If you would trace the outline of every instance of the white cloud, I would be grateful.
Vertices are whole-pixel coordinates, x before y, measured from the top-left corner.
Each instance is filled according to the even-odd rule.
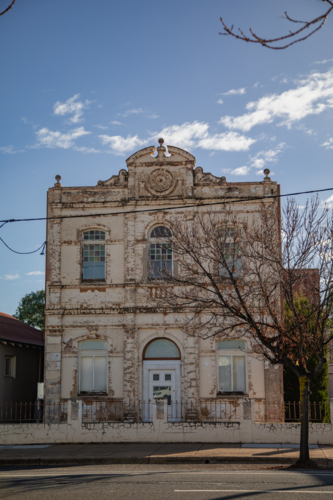
[[[99,137],[104,145],[109,145],[113,153],[120,155],[132,150],[137,146],[141,146],[149,145],[152,141],[156,141],[159,137],[163,137],[166,144],[170,144],[184,149],[199,148],[207,150],[234,151],[246,151],[257,140],[249,138],[236,132],[226,132],[218,134],[209,134],[209,124],[196,121],[192,123],[187,122],[181,125],[174,125],[166,127],[157,133],[154,133],[145,139],[141,139],[137,136],[128,135],[128,137],[100,135]]]
[[[327,141],[320,146],[322,146],[326,148],[327,149],[333,149],[333,137],[332,137],[327,140],[329,141]]]
[[[163,137],[166,144],[174,145],[183,149],[196,147],[196,140],[200,140],[205,138],[208,134],[209,125],[207,123],[194,121],[196,122],[191,123],[187,122],[181,125],[173,125],[165,128],[161,130],[158,134],[154,134],[153,138]]]
[[[91,133],[85,130],[83,126],[72,130],[67,133],[62,133],[58,131],[51,131],[47,128],[40,129],[37,133],[37,143],[36,147],[43,146],[49,148],[60,148],[67,149],[76,147],[74,141],[78,138]]]
[[[0,278],[1,279],[10,280],[14,280],[20,278],[19,274],[9,274],[5,275],[6,276]]]
[[[220,99],[216,102],[219,104],[223,104],[223,100],[221,99]]]
[[[332,208],[333,200],[333,195],[332,195],[325,201],[325,205],[326,205],[330,208]]]
[[[126,117],[133,114],[137,114],[135,115],[141,114],[145,112],[142,108],[136,108],[138,109],[133,109],[125,111],[123,114],[118,114],[125,117]]]
[[[14,146],[10,145],[8,146],[6,146],[0,147],[0,152],[8,154],[15,154],[17,151],[14,150]]]
[[[246,88],[242,88],[238,89],[233,89],[221,94],[226,96],[229,95],[242,95],[246,93]]]
[[[108,129],[108,127],[107,126],[97,125],[93,125],[93,127],[98,128],[104,130]]]
[[[207,150],[240,151],[245,151],[249,149],[251,145],[255,143],[256,140],[237,133],[231,132],[227,132],[229,133],[224,133],[212,135],[200,140],[195,147],[200,147]]]
[[[121,122],[117,121],[111,121],[110,124],[117,125],[125,125]]]
[[[25,274],[28,276],[36,276],[43,275],[46,273],[42,271],[33,271]]]
[[[333,59],[325,59],[321,61],[316,61],[315,64],[325,64],[329,62],[333,61]]]
[[[103,145],[109,145],[114,153],[117,155],[122,155],[130,151],[139,146],[142,146],[148,142],[145,140],[140,140],[137,135],[133,136],[129,135],[125,138],[121,136],[115,136],[99,135],[100,138]]]
[[[231,171],[230,173],[237,176],[242,176],[246,175],[250,172],[250,168],[246,166],[242,166],[242,167],[237,168]]]
[[[74,115],[70,118],[70,122],[75,123],[82,121],[83,110],[86,108],[91,101],[86,100],[85,102],[77,101],[81,94],[77,94],[72,97],[68,99],[64,104],[59,101],[54,104],[54,114],[57,115],[63,116],[67,114],[71,114]]]
[[[253,127],[260,124],[270,123],[279,118],[283,120],[278,125],[286,125],[289,129],[292,124],[301,120],[309,115],[322,113],[325,109],[333,107],[333,69],[325,73],[313,73],[305,79],[299,81],[297,88],[286,91],[281,94],[272,94],[261,98],[257,101],[248,103],[245,108],[250,112],[238,117],[225,116],[220,119],[220,123],[231,129],[237,129],[244,132],[248,131]]]
[[[282,142],[276,146],[276,148],[265,151],[260,151],[254,156],[250,158],[250,166],[255,168],[260,169],[260,173],[267,164],[275,164],[278,160],[278,156],[283,150],[286,146],[286,143]]]

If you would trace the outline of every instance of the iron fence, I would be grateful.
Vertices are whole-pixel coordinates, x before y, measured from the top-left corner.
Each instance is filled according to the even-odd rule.
[[[144,415],[148,412],[149,406],[151,406],[150,402],[144,402],[140,401],[129,403],[120,400],[116,401],[107,400],[103,401],[99,400],[83,400],[82,417],[83,422],[139,422],[144,420]]]
[[[67,402],[52,402],[36,401],[38,402],[0,403],[0,423],[22,423],[63,422],[67,421]]]
[[[132,402],[104,400],[106,401],[89,400],[83,401],[83,409],[82,418],[84,422],[148,422],[153,420],[153,411],[157,412],[157,418],[164,419],[164,399],[153,400]],[[167,399],[166,409],[167,411],[167,418],[169,422],[202,422],[231,421],[240,420],[242,408],[239,401],[202,401],[174,402]]]
[[[255,400],[255,422],[300,422],[302,413],[302,403],[299,401],[275,401]],[[319,423],[330,423],[330,404],[326,401],[322,401],[320,402],[309,402],[309,418],[310,422]]]
[[[242,417],[242,409],[241,403],[238,399],[233,401],[205,400],[201,401],[173,402],[171,401],[168,407],[168,421],[170,422],[174,421],[191,422],[214,422],[239,421]]]

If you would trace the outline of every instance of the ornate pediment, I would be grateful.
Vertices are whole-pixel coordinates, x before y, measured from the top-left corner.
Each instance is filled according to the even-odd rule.
[[[196,160],[194,156],[186,151],[180,148],[172,146],[167,146],[169,155],[166,155],[167,151],[163,145],[164,139],[160,138],[158,141],[160,145],[157,149],[157,155],[153,156],[155,152],[155,147],[151,146],[143,149],[135,153],[129,157],[126,161],[127,165],[131,165],[152,164],[150,165],[159,164],[175,164],[184,163],[188,164],[190,162],[194,167]]]
[[[102,187],[113,187],[111,186],[118,187],[127,187],[128,185],[128,173],[125,169],[121,169],[118,175],[114,175],[109,179],[105,181],[98,181],[98,182],[97,186]]]

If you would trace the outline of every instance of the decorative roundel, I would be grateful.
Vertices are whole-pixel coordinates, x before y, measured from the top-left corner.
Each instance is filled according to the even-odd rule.
[[[168,191],[166,190],[170,189],[173,183],[173,178],[172,174],[168,171],[164,169],[155,169],[149,176],[148,181],[150,186],[154,191],[161,192]]]

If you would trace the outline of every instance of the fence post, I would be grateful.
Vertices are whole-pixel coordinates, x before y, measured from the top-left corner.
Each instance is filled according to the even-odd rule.
[[[330,399],[330,422],[333,426],[333,399]]]

